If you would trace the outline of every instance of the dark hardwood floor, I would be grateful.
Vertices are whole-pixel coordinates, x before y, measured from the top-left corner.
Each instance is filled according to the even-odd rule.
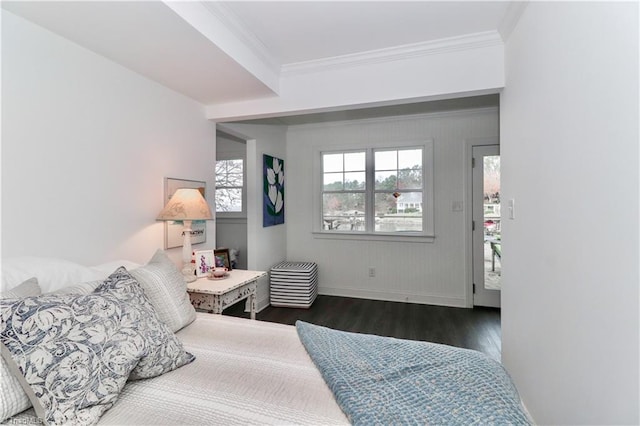
[[[269,306],[257,314],[257,320],[294,325],[297,319],[340,330],[439,343],[481,351],[494,359],[500,361],[501,351],[500,309],[477,307],[473,309],[455,308],[407,303],[381,301],[330,296],[318,296],[310,309],[280,308]],[[244,311],[245,303],[238,303],[224,310],[224,315],[249,318],[249,313]]]

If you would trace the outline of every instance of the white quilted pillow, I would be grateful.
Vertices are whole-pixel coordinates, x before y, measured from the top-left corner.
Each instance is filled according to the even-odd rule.
[[[19,382],[10,371],[4,358],[0,357],[0,422],[4,422],[8,418],[13,416],[27,409],[32,406],[30,401]],[[0,293],[0,298],[20,298],[40,295],[41,291],[36,278],[31,278],[9,291]]]
[[[148,264],[130,271],[134,278],[138,281],[157,312],[159,318],[174,332],[179,330],[194,321],[196,317],[196,313],[187,293],[187,286],[182,274],[162,249],[157,251]]]

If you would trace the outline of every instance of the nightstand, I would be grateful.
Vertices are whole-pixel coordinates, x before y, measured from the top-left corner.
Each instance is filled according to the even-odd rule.
[[[211,280],[205,277],[187,284],[187,290],[192,304],[194,308],[208,311],[214,314],[221,314],[225,308],[247,298],[249,299],[251,319],[255,320],[256,313],[255,298],[258,279],[266,275],[265,271],[258,271],[240,270],[236,269],[229,272],[227,277],[223,279]]]

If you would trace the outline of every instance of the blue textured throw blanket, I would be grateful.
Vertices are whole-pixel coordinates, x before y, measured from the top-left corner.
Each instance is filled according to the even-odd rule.
[[[518,394],[503,366],[480,352],[438,344],[338,331],[297,320],[296,325],[300,339],[334,395],[339,405],[353,424],[360,425],[416,424],[451,425],[491,424],[500,425],[529,425],[530,421],[521,406]]]

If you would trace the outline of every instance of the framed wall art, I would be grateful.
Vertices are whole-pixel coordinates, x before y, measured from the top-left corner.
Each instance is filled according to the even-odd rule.
[[[284,188],[284,160],[265,154],[263,156],[263,227],[268,227],[285,223],[285,214],[284,199],[285,193]]]
[[[206,200],[206,183],[202,181],[189,180],[173,178],[165,178],[165,194],[164,205],[166,205],[178,188],[197,188]],[[183,246],[183,225],[181,221],[165,221],[165,243],[164,248],[167,249]],[[206,221],[193,221],[192,225],[191,238],[192,245],[206,242]]]

